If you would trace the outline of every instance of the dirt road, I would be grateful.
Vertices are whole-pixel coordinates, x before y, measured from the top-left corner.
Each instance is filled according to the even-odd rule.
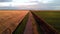
[[[33,29],[32,24],[31,17],[31,13],[29,13],[29,18],[26,25],[25,29],[24,34],[33,34],[33,32],[32,27]]]
[[[38,34],[37,27],[35,21],[31,12],[29,12],[29,16],[25,29],[24,34]]]

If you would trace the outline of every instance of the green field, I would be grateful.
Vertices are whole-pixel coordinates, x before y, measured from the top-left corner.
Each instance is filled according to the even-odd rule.
[[[58,31],[60,32],[60,11],[34,11],[34,13],[40,17],[46,22],[52,26]]]

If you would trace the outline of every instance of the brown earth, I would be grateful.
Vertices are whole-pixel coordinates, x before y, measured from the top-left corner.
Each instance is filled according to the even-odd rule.
[[[26,27],[24,33],[25,34],[38,34],[36,22],[35,21],[32,14],[31,13],[30,11],[29,13],[29,18],[27,22]]]
[[[31,15],[31,19],[33,30],[33,34],[39,34],[37,28],[37,24],[34,18],[33,17],[32,13]]]
[[[25,34],[33,34],[33,32],[32,28],[34,28],[32,26],[31,15],[29,11],[29,17],[25,28],[24,33]]]

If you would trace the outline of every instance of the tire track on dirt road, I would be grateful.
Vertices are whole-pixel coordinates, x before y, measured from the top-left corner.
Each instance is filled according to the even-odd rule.
[[[29,13],[29,17],[27,22],[26,27],[24,31],[24,34],[38,34],[36,22],[35,21],[32,14],[31,13],[30,11]]]
[[[24,33],[25,34],[33,34],[33,30],[31,18],[32,17],[30,11],[29,13],[29,17],[25,28]]]

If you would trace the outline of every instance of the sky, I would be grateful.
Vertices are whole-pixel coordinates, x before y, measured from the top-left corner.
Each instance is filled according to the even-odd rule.
[[[60,0],[0,0],[0,9],[19,9],[19,10],[23,9],[26,10],[24,9],[29,10],[60,10]]]

